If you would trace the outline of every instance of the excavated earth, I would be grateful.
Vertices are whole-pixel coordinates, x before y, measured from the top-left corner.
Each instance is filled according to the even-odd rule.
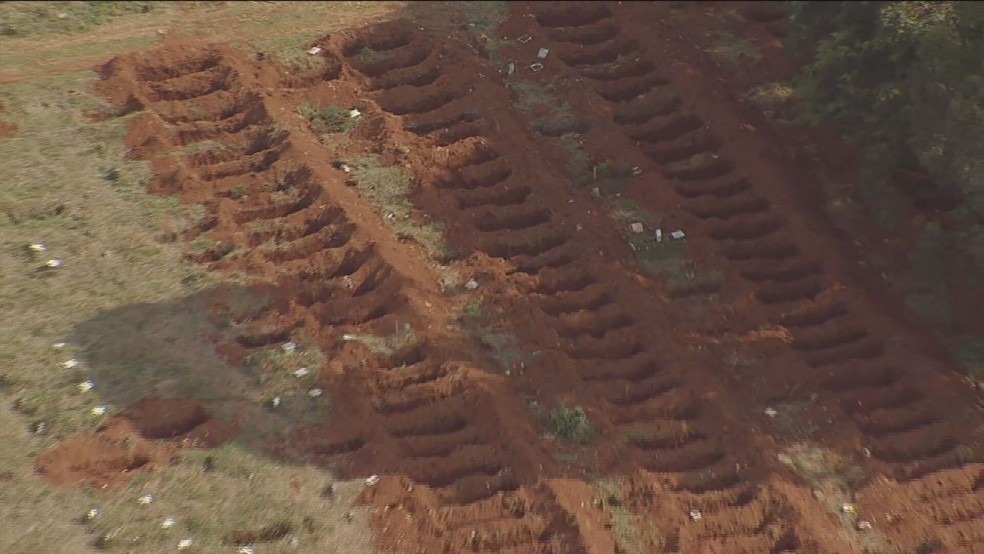
[[[908,549],[935,539],[945,552],[984,552],[984,419],[974,393],[927,340],[866,287],[862,269],[805,205],[795,165],[774,154],[783,148],[719,97],[713,71],[660,16],[661,4],[627,3],[515,3],[499,34],[508,39],[502,59],[534,60],[539,47],[551,50],[538,73],[521,67],[515,78],[552,83],[554,93],[595,123],[581,138],[594,157],[625,161],[641,170],[625,193],[646,209],[664,216],[665,229],[686,229],[688,252],[700,266],[721,272],[721,282],[680,293],[641,271],[620,227],[596,196],[571,184],[557,142],[532,130],[504,76],[468,42],[453,36],[432,36],[407,21],[387,22],[321,39],[323,65],[295,74],[222,45],[172,39],[150,51],[118,57],[104,67],[99,89],[125,113],[136,112],[126,143],[133,156],[150,160],[155,173],[151,191],[205,206],[208,215],[190,234],[234,246],[209,250],[197,258],[216,272],[241,272],[274,300],[233,343],[218,346],[232,361],[299,336],[314,339],[330,358],[319,379],[333,405],[324,424],[300,429],[270,449],[332,466],[343,478],[382,476],[366,493],[380,546],[402,552],[478,552],[555,553],[631,551],[701,553],[858,553],[876,532],[885,545]],[[514,335],[521,360],[504,370],[476,329],[457,318],[463,299],[441,290],[439,268],[422,246],[392,231],[335,160],[363,146],[413,175],[411,195],[421,221],[442,221],[463,280],[476,279],[487,322]],[[809,429],[809,444],[848,461],[854,476],[844,499],[872,529],[858,530],[830,505],[835,494],[788,462],[798,451],[763,411],[770,406],[799,406],[794,424]],[[551,406],[557,399],[584,407],[599,435],[587,448],[564,447],[544,437],[527,407],[531,399]],[[359,108],[363,115],[348,144],[324,146],[295,108],[303,102]],[[409,323],[418,341],[390,355],[376,354],[343,334],[390,335]],[[654,530],[631,545],[612,513],[615,508]],[[108,456],[98,467],[104,481],[137,462]],[[169,438],[188,433],[208,419],[196,406],[196,425],[148,431]],[[114,437],[108,432],[63,448],[96,449]],[[593,483],[602,476],[617,477],[621,491],[603,493]],[[138,453],[148,466],[166,459],[168,452]],[[729,352],[755,361],[748,367],[727,358]],[[779,17],[767,9],[757,15],[764,25]],[[206,141],[221,148],[193,150]]]

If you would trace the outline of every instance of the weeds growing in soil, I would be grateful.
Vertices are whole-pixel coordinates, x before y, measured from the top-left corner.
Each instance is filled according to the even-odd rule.
[[[309,104],[302,104],[297,107],[298,112],[310,122],[312,130],[319,134],[348,132],[355,128],[358,122],[358,118],[352,117],[349,109],[333,106],[318,108]]]
[[[664,544],[659,530],[653,522],[645,523],[642,517],[632,514],[625,506],[625,501],[623,491],[624,484],[617,478],[606,477],[595,481],[594,486],[600,497],[602,509],[612,517],[611,528],[617,542],[617,551],[626,554],[645,554],[662,551]]]
[[[562,442],[569,444],[583,444],[591,441],[598,435],[591,424],[585,411],[582,406],[569,407],[560,401],[554,410],[547,411],[538,402],[532,402],[530,407],[535,419],[543,426],[548,433]]]
[[[438,262],[445,264],[457,258],[458,254],[444,236],[443,231],[444,227],[441,222],[423,222],[417,216],[409,196],[411,189],[411,175],[399,166],[383,166],[375,155],[369,155],[347,162],[351,170],[351,175],[358,189],[380,212],[385,223],[396,232],[398,238],[416,242],[425,248]]]

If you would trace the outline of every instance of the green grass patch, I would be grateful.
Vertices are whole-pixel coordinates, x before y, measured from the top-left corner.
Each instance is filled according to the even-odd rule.
[[[598,435],[589,420],[582,406],[569,407],[560,401],[554,410],[548,410],[536,402],[531,402],[530,408],[535,419],[543,426],[547,433],[564,443],[571,444],[584,444],[592,441]]]
[[[300,104],[297,109],[300,114],[309,120],[312,129],[317,133],[322,134],[340,133],[349,132],[357,126],[359,118],[351,116],[351,110],[346,108],[331,106],[318,108],[309,104]]]
[[[0,45],[5,37],[21,38],[26,37],[37,37],[55,34],[76,34],[91,29],[120,17],[132,14],[149,14],[160,6],[157,2],[109,1],[59,1],[47,2],[25,1],[0,2]]]

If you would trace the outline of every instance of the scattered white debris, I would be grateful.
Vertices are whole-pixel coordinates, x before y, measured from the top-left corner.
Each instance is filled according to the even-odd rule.
[[[184,550],[190,548],[193,544],[193,540],[190,538],[186,538],[179,541],[177,547],[180,550]]]
[[[583,226],[581,224],[577,224],[576,226],[576,230],[578,231],[582,231],[583,230]]]
[[[63,20],[68,18],[69,16],[69,14],[65,12],[64,12],[57,14],[58,19],[59,19]]]
[[[365,480],[365,485],[368,486],[373,486],[378,483],[380,479],[379,476],[374,474],[369,477]]]
[[[342,336],[342,340],[345,341],[351,341],[358,340],[358,336],[354,334],[343,334]]]
[[[46,262],[45,261],[45,266],[49,268],[55,268],[59,267],[63,264],[62,260],[58,259],[51,259]]]
[[[638,166],[633,166],[632,169],[632,175],[635,176],[641,175],[642,171]]]
[[[524,44],[532,40],[532,37],[527,34],[522,36],[517,39],[520,43]]]
[[[52,344],[52,348],[57,349],[61,349],[65,347],[67,343],[63,342],[60,342]]]
[[[39,243],[29,244],[29,249],[34,252],[43,252],[47,250],[46,246],[42,244]]]
[[[635,222],[637,223],[632,223],[630,226],[631,231],[635,233],[641,233],[645,231],[643,223],[639,222]]]
[[[544,59],[548,56],[549,52],[549,50],[545,48],[540,48],[538,52],[537,57],[540,59]]]
[[[856,525],[858,530],[860,531],[867,530],[872,528],[872,524],[869,521],[865,520],[859,520]]]
[[[870,458],[872,457],[872,453],[870,449],[866,447],[867,448],[863,448],[862,452],[864,457],[866,458]]]
[[[350,118],[357,118],[362,116],[362,112],[360,110],[356,109],[352,109],[349,113]]]
[[[282,351],[288,354],[292,354],[296,351],[297,345],[295,342],[291,341],[286,343],[282,345]]]
[[[856,513],[856,509],[854,505],[849,503],[843,503],[840,507],[840,512],[847,514],[852,514]]]
[[[673,239],[677,239],[677,240],[685,238],[685,232],[681,230],[677,230],[672,232],[671,231],[670,235]]]
[[[293,372],[293,375],[298,378],[302,378],[310,373],[308,369],[309,368],[303,367]]]
[[[350,173],[351,171],[351,167],[346,164],[341,164],[340,169],[344,171],[346,173]]]
[[[528,67],[534,72],[537,72],[543,69],[543,64],[539,62],[537,62],[532,64]]]
[[[662,242],[662,230],[660,229],[656,229],[654,233],[654,238],[656,242]]]
[[[477,281],[474,279],[470,279],[469,281],[465,283],[464,288],[469,291],[477,289],[479,285]]]
[[[108,410],[108,406],[101,405],[100,406],[96,406],[91,409],[91,414],[97,416],[101,416],[106,414]]]
[[[237,554],[254,554],[254,548],[251,546],[242,546],[237,550]]]
[[[307,54],[312,55],[310,56],[315,56],[322,52],[324,50],[321,48],[316,46],[307,50]]]
[[[273,398],[271,403],[274,408],[279,407],[279,406],[282,402],[281,396],[277,396]]]
[[[392,212],[388,212],[385,216],[385,218],[389,220],[393,220],[396,218],[396,214]]]
[[[75,358],[72,358],[62,363],[62,367],[65,369],[71,369],[76,367],[81,364],[79,360]]]
[[[689,515],[693,522],[694,521],[698,521],[702,519],[702,514],[700,510],[694,509],[689,511]]]
[[[145,494],[137,499],[137,503],[141,505],[148,505],[154,501],[154,498],[152,494]]]
[[[87,380],[82,382],[77,385],[78,390],[83,393],[90,391],[94,387],[94,383],[90,380]]]
[[[600,197],[601,195],[600,187],[593,187],[592,190],[593,194]]]
[[[36,424],[34,430],[35,434],[44,434],[46,430],[47,425],[46,422],[42,421]]]
[[[513,62],[509,62],[506,67],[506,75],[508,76],[513,74],[516,70],[516,64],[513,60]]]
[[[766,415],[771,418],[773,418],[777,416],[778,415],[778,411],[773,408],[769,407],[764,410],[765,415]]]
[[[86,519],[90,520],[93,519],[98,516],[101,512],[101,510],[97,507],[92,507],[86,514]]]
[[[161,523],[161,525],[160,525],[162,529],[168,529],[174,526],[176,522],[175,518],[173,517],[166,517]]]
[[[321,396],[323,393],[322,389],[318,388],[314,388],[310,390],[307,393],[309,397],[315,398]]]

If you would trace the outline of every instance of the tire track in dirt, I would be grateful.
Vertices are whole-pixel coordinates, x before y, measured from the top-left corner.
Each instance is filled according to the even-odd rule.
[[[390,22],[321,46],[339,52],[376,105],[399,121],[408,135],[394,132],[412,153],[414,166],[432,168],[418,175],[420,204],[448,225],[448,234],[471,246],[501,275],[497,283],[488,285],[487,299],[496,293],[503,302],[512,286],[521,297],[522,306],[512,313],[525,341],[571,380],[563,389],[578,391],[576,402],[594,408],[602,423],[625,443],[618,468],[642,473],[632,486],[640,509],[653,516],[665,532],[665,549],[687,552],[792,552],[822,540],[801,525],[795,509],[778,489],[761,479],[764,469],[750,447],[737,452],[731,444],[755,442],[723,435],[731,417],[704,397],[708,375],[678,367],[667,341],[658,339],[660,304],[652,290],[645,290],[604,250],[622,241],[605,220],[590,223],[594,229],[586,229],[571,216],[589,204],[572,199],[568,208],[569,185],[556,178],[544,179],[554,169],[536,154],[536,146],[521,121],[510,115],[509,91],[481,73],[490,69],[471,61],[458,44],[436,42],[408,24]],[[612,263],[583,263],[584,255],[595,252]],[[363,54],[368,47],[380,57],[368,63]],[[698,519],[688,515],[692,509],[701,512]]]
[[[807,379],[819,390],[836,397],[841,410],[853,421],[867,450],[903,487],[918,489],[925,506],[919,509],[932,535],[945,536],[947,547],[966,549],[984,543],[984,497],[976,480],[962,477],[980,472],[980,454],[971,442],[981,419],[968,395],[961,395],[944,375],[944,365],[915,350],[900,348],[892,323],[854,308],[868,301],[837,283],[842,279],[826,269],[822,260],[810,255],[802,226],[795,225],[752,179],[741,175],[740,164],[720,153],[721,141],[702,118],[688,109],[653,61],[661,58],[640,43],[657,37],[625,34],[619,9],[609,4],[576,5],[538,5],[533,9],[553,52],[611,106],[613,123],[650,159],[673,188],[683,209],[691,215],[689,235],[708,239],[755,293],[757,317],[792,331],[792,349],[812,372]],[[937,515],[949,512],[955,494],[965,506],[958,519]],[[938,495],[930,492],[936,482],[960,483],[953,492]],[[967,522],[960,532],[951,528],[950,520]]]
[[[538,439],[520,408],[468,353],[477,348],[460,337],[425,332],[418,342],[389,356],[374,355],[361,345],[341,341],[345,334],[389,335],[408,322],[417,330],[441,328],[413,302],[419,297],[438,302],[412,268],[420,262],[403,263],[382,240],[388,232],[371,229],[366,210],[344,186],[344,174],[316,164],[306,138],[284,125],[282,101],[271,92],[270,83],[279,84],[282,77],[267,65],[247,61],[228,48],[198,44],[166,46],[146,54],[118,57],[104,68],[101,90],[128,110],[145,110],[132,121],[128,142],[135,155],[150,158],[155,170],[153,191],[180,195],[186,201],[204,203],[207,216],[194,233],[224,240],[195,258],[220,272],[242,271],[273,299],[236,341],[243,354],[280,344],[302,330],[334,358],[321,375],[336,411],[325,425],[297,430],[289,446],[312,459],[329,462],[345,454],[344,476],[389,475],[367,494],[383,511],[399,507],[407,518],[388,519],[381,538],[386,545],[412,551],[578,552],[585,549],[573,515],[560,504],[551,486],[538,478],[544,462],[533,446]],[[339,78],[339,67],[328,62],[326,70],[306,83]]]

